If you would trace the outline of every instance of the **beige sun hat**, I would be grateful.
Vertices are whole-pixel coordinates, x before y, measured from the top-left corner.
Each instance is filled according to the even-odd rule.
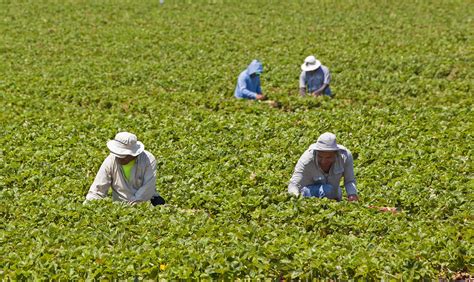
[[[336,137],[333,133],[327,132],[320,135],[316,143],[314,148],[318,151],[337,151],[340,149],[339,148],[336,141]]]
[[[301,65],[301,69],[304,71],[312,71],[317,69],[321,66],[321,62],[318,60],[312,55],[307,57],[306,57],[303,64]]]
[[[136,135],[128,132],[121,132],[116,135],[114,139],[107,142],[107,146],[111,153],[117,157],[122,158],[129,155],[133,156],[137,156],[144,151],[144,144],[137,140]]]

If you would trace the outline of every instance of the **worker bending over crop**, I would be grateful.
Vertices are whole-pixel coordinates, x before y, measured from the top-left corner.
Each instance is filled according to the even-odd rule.
[[[260,78],[260,75],[263,71],[263,67],[261,63],[257,60],[253,60],[249,65],[246,70],[240,73],[234,93],[235,98],[255,99],[258,100],[264,100],[267,98],[262,94]]]
[[[305,96],[306,92],[313,96],[319,96],[324,95],[331,96],[332,94],[329,85],[331,78],[329,70],[326,66],[322,65],[321,62],[311,55],[305,58],[304,62],[301,66],[302,71],[300,75],[299,84],[299,91],[301,96]]]
[[[154,205],[164,204],[164,199],[156,192],[156,161],[154,156],[149,152],[144,149],[144,144],[137,140],[136,135],[126,132],[121,132],[116,135],[114,139],[107,142],[107,146],[110,151],[109,156],[104,160],[86,197],[86,201],[105,198],[108,194],[109,188],[112,188],[112,200],[135,204],[150,201]]]
[[[357,201],[358,199],[353,166],[353,158],[351,153],[348,149],[341,145],[337,144],[335,135],[331,133],[324,133],[318,138],[317,142],[311,145],[303,154],[298,161],[296,165],[288,187],[288,192],[297,196],[301,194],[304,197],[314,197],[334,199],[338,201],[342,201],[342,191],[339,185],[341,178],[344,177],[344,184],[347,195],[349,201]]]

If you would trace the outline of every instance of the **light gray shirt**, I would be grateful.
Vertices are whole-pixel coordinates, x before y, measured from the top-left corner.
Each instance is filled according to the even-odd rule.
[[[344,184],[347,195],[357,195],[356,182],[354,175],[353,162],[353,158],[351,153],[348,149],[341,145],[338,145],[339,149],[336,155],[336,161],[332,166],[328,174],[325,174],[319,166],[317,159],[317,152],[315,148],[315,144],[313,144],[305,151],[298,161],[296,165],[288,187],[288,192],[298,196],[301,192],[301,188],[318,183],[325,184],[330,184],[338,190],[339,200],[342,199],[342,191],[340,187],[340,181],[343,176],[344,178]]]
[[[131,170],[130,181],[127,180],[124,174],[122,166],[117,162],[117,158],[111,154],[104,160],[86,197],[86,202],[89,200],[101,199],[107,196],[110,187],[112,190],[112,197],[114,201],[121,201],[131,203],[149,201],[154,195],[158,195],[156,189],[156,161],[154,156],[149,152],[145,150],[136,158],[135,164]]]

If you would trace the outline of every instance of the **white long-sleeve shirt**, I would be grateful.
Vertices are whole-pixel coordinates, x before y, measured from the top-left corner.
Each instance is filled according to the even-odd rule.
[[[339,200],[342,199],[342,191],[340,187],[340,181],[343,176],[344,178],[344,184],[347,195],[357,195],[356,182],[354,175],[353,162],[353,158],[351,153],[348,149],[341,145],[338,145],[339,149],[336,155],[336,161],[332,166],[328,174],[324,174],[317,161],[317,152],[315,149],[315,144],[313,144],[305,151],[298,161],[296,165],[288,187],[288,191],[290,194],[299,195],[303,187],[315,184],[315,183],[330,184],[338,190]]]
[[[112,188],[112,197],[114,201],[121,201],[131,203],[149,201],[154,195],[158,195],[156,188],[156,159],[151,153],[145,150],[141,154],[137,156],[135,164],[131,170],[130,181],[126,179],[122,166],[117,162],[117,158],[111,154],[104,160],[86,197],[86,201],[90,200],[101,199],[107,196],[109,188]]]

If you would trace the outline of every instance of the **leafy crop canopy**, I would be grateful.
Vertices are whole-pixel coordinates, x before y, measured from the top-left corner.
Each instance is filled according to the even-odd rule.
[[[277,278],[384,279],[402,280],[451,278],[473,272],[472,203],[472,91],[471,4],[467,1],[391,1],[380,3],[369,1],[167,1],[154,1],[4,1],[0,5],[0,99],[2,104],[0,144],[0,279],[36,279]],[[107,150],[105,143],[119,131],[133,131],[158,160],[157,187],[170,206],[154,208],[147,204],[131,207],[104,201],[81,205]],[[323,131],[336,133],[339,142],[350,149],[355,157],[355,170],[361,201],[354,204],[315,199],[291,199],[285,188],[298,158]],[[331,70],[333,98],[298,97],[299,66],[306,56],[313,54]],[[280,103],[276,106],[232,98],[237,76],[255,57],[263,62],[265,71],[261,76],[263,92]],[[393,215],[366,208],[370,205],[398,207],[401,212]]]

